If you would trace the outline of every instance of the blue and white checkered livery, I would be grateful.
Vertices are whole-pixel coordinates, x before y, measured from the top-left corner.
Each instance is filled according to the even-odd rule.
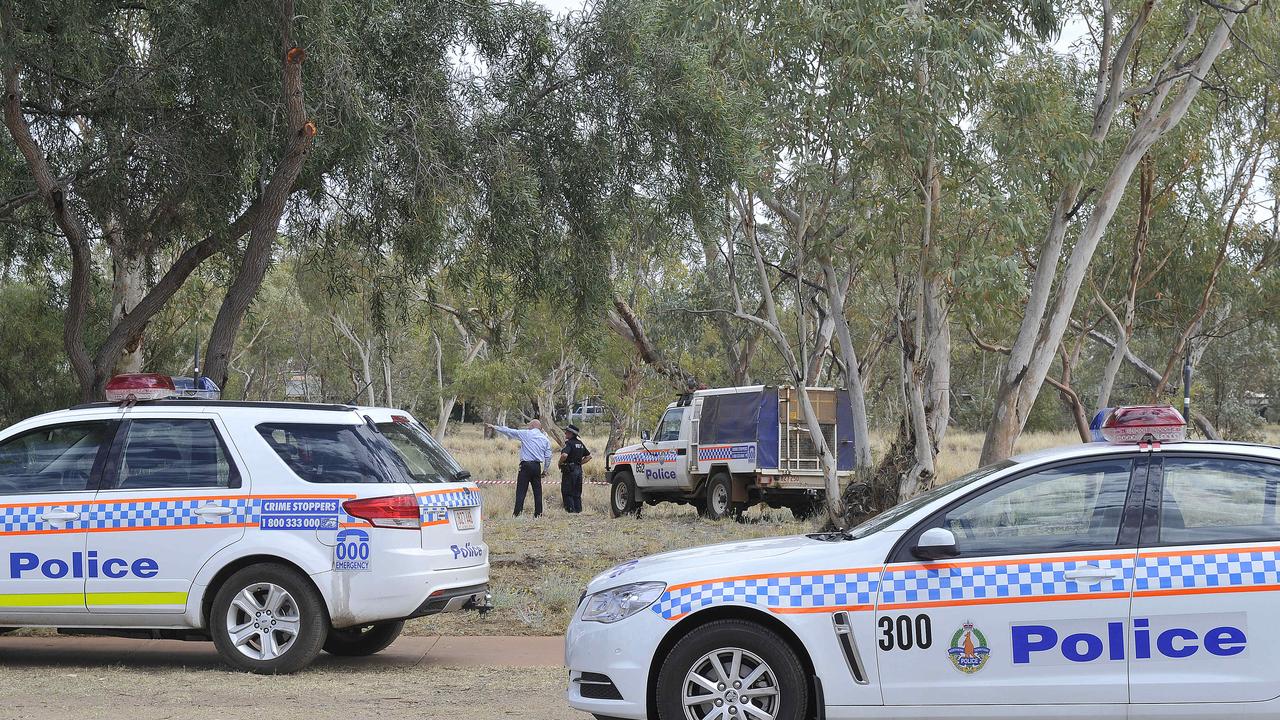
[[[869,608],[874,604],[878,573],[857,571],[845,572],[831,572],[764,577],[726,578],[676,587],[665,592],[651,607],[654,612],[667,619],[676,619],[691,612],[715,604],[731,603],[756,605],[775,612],[827,609]]]

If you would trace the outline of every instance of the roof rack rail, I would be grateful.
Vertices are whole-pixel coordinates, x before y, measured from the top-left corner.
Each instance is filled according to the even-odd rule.
[[[355,406],[342,404],[287,402],[213,400],[197,398],[170,398],[161,400],[137,401],[136,407],[181,407],[202,406],[248,408],[287,409],[350,412],[357,410]],[[119,403],[100,401],[71,406],[71,410],[120,407]]]

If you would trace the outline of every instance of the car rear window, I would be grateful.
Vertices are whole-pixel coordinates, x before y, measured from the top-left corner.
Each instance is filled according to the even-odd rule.
[[[294,423],[265,423],[257,426],[258,432],[284,462],[304,481],[323,484],[379,483],[408,483],[414,481],[410,471],[391,444],[378,432],[366,425],[349,425]]]
[[[378,428],[400,455],[402,460],[406,463],[415,482],[422,483],[450,482],[456,480],[461,469],[446,452],[433,439],[417,426],[404,423],[389,422],[376,424]]]

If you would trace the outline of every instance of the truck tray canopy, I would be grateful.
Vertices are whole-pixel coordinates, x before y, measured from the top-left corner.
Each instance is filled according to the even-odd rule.
[[[753,387],[737,392],[708,394],[703,396],[697,440],[700,445],[724,445],[756,443],[757,466],[761,469],[780,469],[780,459],[791,470],[798,470],[807,465],[817,466],[816,452],[801,415],[798,395],[793,388]],[[853,470],[855,438],[852,432],[852,414],[847,394],[830,388],[810,388],[809,395],[827,441],[835,454],[838,470]]]

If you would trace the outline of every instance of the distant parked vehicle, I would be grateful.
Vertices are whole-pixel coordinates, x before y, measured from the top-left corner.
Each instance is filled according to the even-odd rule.
[[[600,419],[605,416],[606,411],[603,405],[592,403],[590,401],[579,403],[573,406],[567,414],[567,421],[586,421]]]
[[[798,519],[809,518],[821,509],[825,501],[826,487],[819,455],[805,422],[800,417],[799,399],[794,387],[748,386],[699,390],[669,405],[652,436],[646,430],[641,443],[621,448],[607,458],[611,514],[615,517],[638,514],[643,503],[656,504],[663,501],[693,504],[699,513],[713,519],[736,515],[761,501],[774,508],[788,507]],[[827,446],[835,453],[839,478],[845,482],[853,475],[855,438],[847,395],[830,388],[808,388]]]

